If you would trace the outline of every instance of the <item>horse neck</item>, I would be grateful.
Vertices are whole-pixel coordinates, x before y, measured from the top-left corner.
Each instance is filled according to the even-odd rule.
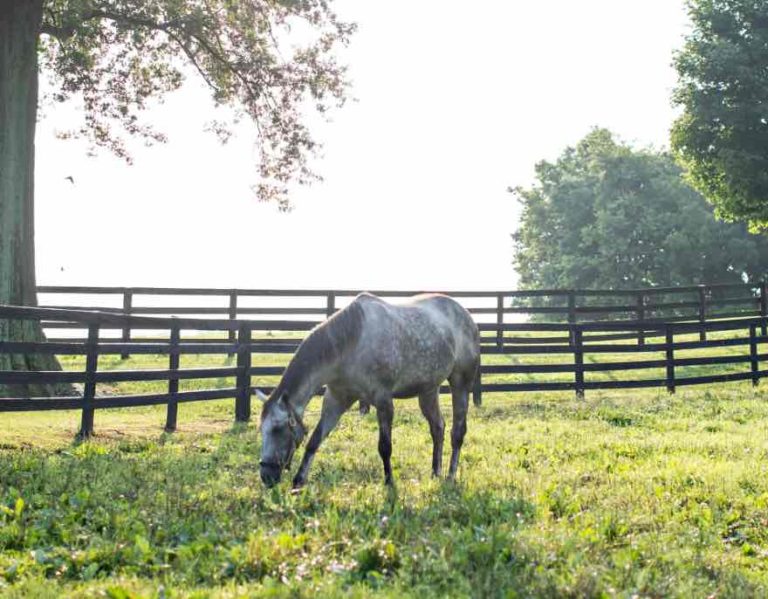
[[[299,413],[303,411],[315,391],[328,382],[337,368],[342,358],[355,342],[359,334],[362,315],[360,306],[354,303],[334,315],[330,319],[313,330],[303,342],[286,370],[282,383],[286,385],[285,390],[289,395],[289,401]]]
[[[284,391],[288,394],[288,400],[297,413],[301,416],[312,397],[317,390],[329,380],[330,374],[337,365],[338,359],[327,361],[323,363],[316,362],[309,366],[302,367],[301,362],[289,365],[289,370],[292,366],[297,370],[301,368],[298,372],[287,372],[289,379],[286,383]]]

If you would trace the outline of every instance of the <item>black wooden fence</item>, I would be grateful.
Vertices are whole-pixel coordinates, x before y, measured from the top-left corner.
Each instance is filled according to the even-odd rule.
[[[305,332],[317,324],[317,320],[273,319],[281,315],[309,314],[323,317],[337,309],[336,299],[354,296],[351,291],[227,291],[230,302],[225,311],[211,306],[135,307],[131,300],[140,294],[175,295],[222,295],[222,290],[90,288],[43,288],[39,292],[96,293],[122,293],[127,314],[120,309],[83,310],[0,306],[0,319],[40,320],[47,330],[68,328],[88,332],[83,335],[37,342],[13,342],[0,339],[0,354],[27,354],[32,353],[85,356],[84,371],[44,372],[0,371],[0,385],[75,383],[83,385],[81,396],[58,398],[0,398],[0,412],[75,409],[82,410],[81,436],[92,434],[95,409],[155,405],[167,405],[166,430],[175,430],[179,403],[220,399],[235,399],[235,420],[247,421],[251,415],[252,377],[279,377],[284,366],[251,363],[254,355],[293,354]],[[671,393],[679,386],[745,380],[756,384],[768,373],[760,364],[768,355],[759,352],[766,340],[765,285],[726,288],[741,291],[745,297],[724,297],[721,306],[733,306],[738,298],[746,309],[713,316],[714,301],[685,320],[679,313],[665,321],[655,315],[633,320],[578,322],[579,304],[568,300],[565,322],[505,322],[504,315],[522,313],[505,302],[524,293],[530,297],[549,297],[556,292],[458,292],[451,294],[462,299],[496,300],[496,306],[469,306],[479,316],[484,362],[475,392],[570,391],[581,397],[587,390],[664,387]],[[141,354],[168,355],[168,368],[153,370],[99,370],[100,356]],[[238,306],[238,299],[250,296],[273,297],[322,297],[327,301],[321,313],[318,308],[286,305],[257,307]],[[164,382],[165,392],[136,395],[105,395],[97,392],[99,385],[129,381]],[[199,354],[237,356],[234,365],[199,368],[180,368],[180,358]],[[230,387],[188,391],[180,390],[180,381],[227,379],[235,381]],[[217,314],[220,318],[156,317],[141,313]],[[565,291],[565,298],[597,297],[593,291]],[[615,378],[617,373],[650,372],[649,378]],[[600,356],[627,355],[624,361],[598,361]],[[246,313],[273,317],[255,321],[239,318]],[[388,291],[381,295],[406,296],[412,293]],[[691,376],[687,371],[698,368],[711,369]],[[644,297],[652,297],[658,290],[644,290]],[[557,380],[540,380],[539,375],[555,376]],[[597,378],[597,373],[610,373],[613,378]],[[538,362],[530,362],[532,356],[546,356]],[[678,301],[673,309],[680,310],[686,302]],[[708,350],[708,355],[695,355],[697,350]]]
[[[558,289],[526,291],[446,291],[450,295],[463,301],[470,311],[482,319],[492,319],[501,324],[511,317],[528,318],[538,321],[559,321],[571,323],[600,320],[628,320],[643,323],[686,321],[752,316],[768,316],[768,284],[764,281],[750,284],[735,284],[620,290]],[[237,289],[128,287],[86,287],[40,286],[41,305],[49,307],[104,310],[131,315],[191,315],[234,319],[253,316],[276,317],[289,315],[321,319],[333,313],[341,303],[349,300],[360,292],[355,290]],[[372,292],[379,296],[393,298],[414,296],[415,291],[382,290]],[[274,300],[272,305],[254,305],[247,300],[258,299]],[[95,304],[84,302],[81,296],[94,296],[103,299]],[[159,305],[160,298],[172,298],[177,304]],[[193,306],[187,302],[204,299],[210,300]],[[130,328],[123,332],[124,340],[129,340]],[[309,301],[300,304],[299,299]]]

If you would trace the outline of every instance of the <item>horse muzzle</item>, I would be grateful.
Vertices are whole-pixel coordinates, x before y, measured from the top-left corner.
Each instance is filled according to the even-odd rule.
[[[268,463],[260,463],[260,474],[262,481],[266,487],[270,488],[276,486],[280,481],[282,472],[282,468],[278,464]]]

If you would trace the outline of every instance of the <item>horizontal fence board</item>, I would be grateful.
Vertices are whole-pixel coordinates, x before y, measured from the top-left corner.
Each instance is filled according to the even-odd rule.
[[[569,346],[560,346],[550,345],[552,346],[543,345],[522,345],[495,347],[487,346],[481,347],[481,353],[491,355],[518,355],[541,354],[552,354],[573,353],[573,349]]]
[[[130,353],[131,354],[169,354],[171,346],[169,342],[159,343],[145,343],[101,342],[97,345],[100,355],[109,355]],[[179,343],[180,353],[185,355],[218,354],[227,354],[234,353],[238,347],[235,343]]]
[[[695,377],[685,377],[675,378],[675,385],[680,386],[706,384],[721,383],[751,380],[755,374],[759,377],[764,377],[768,374],[768,370],[760,370],[755,373],[750,372],[740,373],[727,373],[715,375],[710,375]]]
[[[638,311],[637,305],[623,306],[611,306],[605,305],[601,306],[598,305],[594,306],[582,306],[573,308],[576,314],[601,313],[617,313],[630,312],[634,313]]]
[[[174,394],[155,394],[120,396],[96,397],[91,406],[96,409],[161,405],[168,403],[169,399],[175,399],[178,403],[235,398],[236,388],[181,392]],[[42,411],[72,409],[81,409],[83,404],[81,397],[68,397],[66,398],[0,398],[0,412],[37,411]]]
[[[58,410],[79,409],[83,407],[82,397],[67,397],[65,398],[0,398],[0,413],[9,412],[40,411]]]
[[[212,367],[208,368],[194,368],[173,370],[165,369],[125,370],[113,370],[96,372],[94,376],[96,383],[106,383],[135,381],[133,382],[167,380],[172,377],[179,379],[198,379],[217,378],[236,377],[239,371],[238,367]]]
[[[541,382],[539,383],[497,383],[483,384],[481,388],[483,392],[521,392],[544,391],[571,391],[575,390],[575,383],[569,382]]]
[[[596,381],[585,382],[584,385],[585,390],[635,389],[642,388],[664,387],[667,383],[666,379],[645,379],[641,380],[605,381],[594,382]]]
[[[707,314],[707,318],[712,319],[733,319],[742,318],[746,315],[752,315],[759,316],[759,310],[741,310],[743,311],[733,312],[713,313],[711,312]]]
[[[650,302],[644,305],[645,312],[651,312],[661,310],[675,310],[693,308],[698,309],[700,305],[700,301],[676,301],[674,302],[668,302],[654,303]]]
[[[197,391],[186,391],[173,394],[153,394],[109,397],[101,398],[97,398],[93,404],[96,409],[138,406],[163,405],[167,403],[169,399],[173,398],[176,402],[181,403],[227,399],[234,399],[238,390],[232,386],[232,388]]]
[[[649,369],[660,368],[664,368],[666,364],[666,360],[642,360],[640,361],[607,362],[599,363],[589,363],[584,365],[584,370],[588,372],[606,372]]]
[[[85,355],[87,351],[86,343],[82,342],[68,342],[64,341],[46,342],[16,342],[0,341],[0,354],[37,354],[78,355]]]
[[[38,293],[53,294],[118,294],[149,295],[228,296],[234,294],[244,296],[263,296],[302,297],[311,296],[326,297],[331,293],[343,297],[354,296],[366,290],[304,289],[264,289],[152,287],[98,286],[51,286],[41,285],[37,287]],[[435,292],[444,293],[458,297],[486,297],[490,296],[519,297],[566,296],[570,294],[583,297],[600,296],[626,296],[694,293],[703,288],[715,291],[737,289],[750,291],[759,289],[760,283],[731,283],[723,284],[605,290],[585,289],[496,290],[479,291],[471,290],[432,290]],[[398,290],[368,290],[374,294],[387,297],[406,297],[430,291]]]
[[[502,309],[502,313],[517,314],[567,314],[569,311],[567,307],[555,307],[549,306],[543,307],[531,306],[529,307],[509,307]],[[498,312],[497,308],[489,310],[493,313]]]
[[[67,383],[84,383],[86,379],[86,373],[82,371],[25,371],[14,370],[10,371],[0,371],[0,384],[16,385],[23,384],[44,384]]]
[[[575,364],[554,364],[540,365],[516,364],[514,365],[481,365],[480,370],[481,374],[511,374],[534,373],[555,373],[574,372]]]
[[[735,305],[747,303],[750,304],[760,304],[760,297],[749,297],[747,298],[715,298],[707,300],[707,305]]]

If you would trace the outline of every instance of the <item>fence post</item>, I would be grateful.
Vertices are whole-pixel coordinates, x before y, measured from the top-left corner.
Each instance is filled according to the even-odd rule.
[[[229,293],[229,300],[228,317],[230,321],[236,320],[237,316],[237,291],[232,289]],[[236,338],[234,329],[230,329],[228,337],[229,343],[234,343]],[[231,353],[227,356],[232,357]]]
[[[674,333],[672,324],[667,323],[665,326],[665,346],[666,378],[666,384],[668,392],[671,394],[675,394],[675,376],[674,353]]]
[[[706,341],[706,331],[703,326],[706,321],[706,292],[707,288],[703,285],[698,288],[699,298],[699,321],[701,325],[699,336],[700,336],[700,341]]]
[[[645,294],[641,292],[637,296],[637,320],[640,326],[640,327],[644,326],[645,318]],[[645,330],[642,328],[638,329],[638,335],[637,340],[639,346],[645,346]]]
[[[166,433],[175,431],[177,426],[178,400],[176,396],[179,390],[179,382],[178,373],[180,358],[180,350],[179,346],[180,338],[180,330],[178,322],[173,322],[170,330],[169,367],[170,373],[168,381],[168,394],[171,395],[167,404],[167,414],[165,428]]]
[[[571,327],[571,337],[573,341],[574,355],[575,390],[577,399],[584,399],[585,392],[584,389],[584,367],[583,344],[583,337],[581,328],[575,325]]]
[[[482,406],[482,377],[480,368],[478,368],[474,382],[473,391],[473,403],[477,406]]]
[[[123,312],[126,316],[130,316],[132,311],[132,291],[125,290],[123,294]],[[122,343],[129,343],[131,338],[131,332],[130,323],[126,320],[126,324],[123,328],[122,333]],[[130,355],[127,349],[121,353],[121,359],[128,359]]]
[[[86,358],[86,373],[82,403],[81,427],[76,437],[80,440],[84,440],[93,435],[94,420],[95,376],[98,364],[99,323],[90,323],[88,329],[88,336],[86,345],[87,349]]]
[[[237,365],[238,373],[236,379],[237,395],[236,395],[235,418],[236,422],[246,422],[250,419],[251,411],[250,398],[251,400],[251,378],[250,374],[251,364],[251,331],[250,324],[245,323],[241,323],[238,329],[237,340]]]
[[[764,336],[768,335],[768,327],[766,319],[768,316],[768,280],[763,279],[760,286],[760,315],[763,320],[761,324],[761,335]]]
[[[757,386],[759,383],[759,367],[758,354],[757,337],[756,333],[757,325],[753,324],[750,327],[750,358],[752,381],[753,386]]]
[[[576,315],[575,308],[576,300],[574,291],[569,291],[567,297],[567,310],[568,308],[567,320],[569,325],[574,325],[576,321]],[[570,329],[570,341],[573,345],[575,342],[573,334],[574,330],[572,326]]]
[[[335,305],[335,294],[333,291],[329,291],[327,295],[326,315],[328,319],[334,314],[336,310]]]
[[[504,322],[504,295],[498,292],[497,297],[496,319],[497,327],[497,338],[496,340],[497,348],[502,349],[504,345],[504,332],[503,328]]]

